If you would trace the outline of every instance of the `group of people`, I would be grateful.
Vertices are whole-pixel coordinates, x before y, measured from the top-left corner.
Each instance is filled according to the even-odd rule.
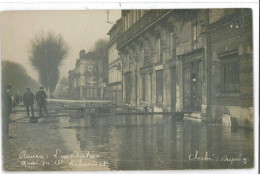
[[[27,117],[30,117],[30,108],[31,110],[31,116],[34,117],[35,117],[34,112],[34,105],[35,99],[37,103],[39,108],[39,117],[42,117],[42,110],[44,109],[45,112],[47,116],[49,116],[46,105],[47,101],[46,103],[47,96],[45,92],[43,87],[40,87],[38,93],[37,91],[36,96],[35,98],[33,94],[30,90],[30,88],[27,88],[25,94],[24,92],[23,101],[24,105],[26,109]],[[13,102],[11,94],[11,89],[13,88],[9,85],[3,87],[2,96],[2,122],[3,133],[4,137],[11,138],[13,138],[9,136],[9,122],[10,118],[9,118],[13,108]]]
[[[44,110],[48,117],[48,114],[49,116],[46,105],[46,100],[47,96],[45,92],[43,87],[40,87],[38,93],[37,91],[36,96],[34,99],[34,96],[32,92],[31,93],[30,88],[27,88],[25,93],[23,97],[23,102],[25,106],[27,114],[27,117],[31,117],[29,116],[30,110],[28,109],[31,109],[31,113],[32,117],[35,117],[34,112],[34,100],[35,102],[35,98],[38,105],[39,109],[39,116],[42,117],[42,112],[43,108]]]

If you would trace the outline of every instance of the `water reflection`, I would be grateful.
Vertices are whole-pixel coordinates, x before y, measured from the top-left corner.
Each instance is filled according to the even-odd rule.
[[[113,170],[148,170],[171,169],[190,169],[235,168],[248,168],[253,167],[253,132],[242,128],[232,129],[228,127],[224,127],[215,125],[208,125],[204,123],[187,121],[177,121],[170,116],[154,115],[134,115],[99,117],[91,115],[79,119],[73,118],[59,118],[60,120],[66,119],[68,127],[64,127],[64,129],[70,128],[76,131],[76,139],[79,143],[81,152],[89,151],[100,154],[103,158],[99,160],[106,160],[109,164],[109,168]],[[200,160],[190,161],[189,156],[195,157],[196,152],[198,157],[203,157],[207,156],[215,160]],[[236,162],[221,161],[215,159],[221,159],[226,157],[226,159],[239,158],[244,159],[244,164],[240,161]]]

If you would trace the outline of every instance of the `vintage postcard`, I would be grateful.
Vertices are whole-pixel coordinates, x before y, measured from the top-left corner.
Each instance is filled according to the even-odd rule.
[[[143,9],[44,11],[1,11],[1,63],[2,85],[2,165],[3,171],[70,171],[153,170],[162,171],[166,170],[251,169],[255,167],[254,133],[255,129],[253,71],[254,54],[253,43],[253,12],[251,8],[199,8],[189,9],[171,8],[167,9]]]

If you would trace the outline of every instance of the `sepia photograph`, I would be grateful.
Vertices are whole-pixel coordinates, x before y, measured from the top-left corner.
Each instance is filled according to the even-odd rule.
[[[2,171],[89,171],[168,170],[251,169],[255,167],[255,137],[254,85],[253,12],[251,8],[188,8],[146,9],[72,10],[21,10],[1,11],[1,49],[2,133]]]

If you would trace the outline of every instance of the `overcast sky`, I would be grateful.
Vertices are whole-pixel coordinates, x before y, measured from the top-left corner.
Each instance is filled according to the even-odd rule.
[[[61,77],[68,74],[68,71],[74,68],[76,59],[78,58],[79,52],[82,49],[89,51],[98,39],[108,39],[109,37],[107,34],[112,25],[105,22],[107,17],[105,10],[94,10],[90,11],[85,10],[83,11],[16,11],[4,12],[2,13],[1,24],[2,50],[2,60],[8,60],[20,63],[26,68],[28,74],[34,79],[38,80],[38,74],[32,66],[29,59],[30,40],[34,39],[37,34],[46,33],[51,31],[57,34],[61,34],[70,48],[68,57],[63,62],[63,64],[60,69]],[[117,10],[118,11],[110,11],[110,21],[114,22],[120,18],[121,11]]]

